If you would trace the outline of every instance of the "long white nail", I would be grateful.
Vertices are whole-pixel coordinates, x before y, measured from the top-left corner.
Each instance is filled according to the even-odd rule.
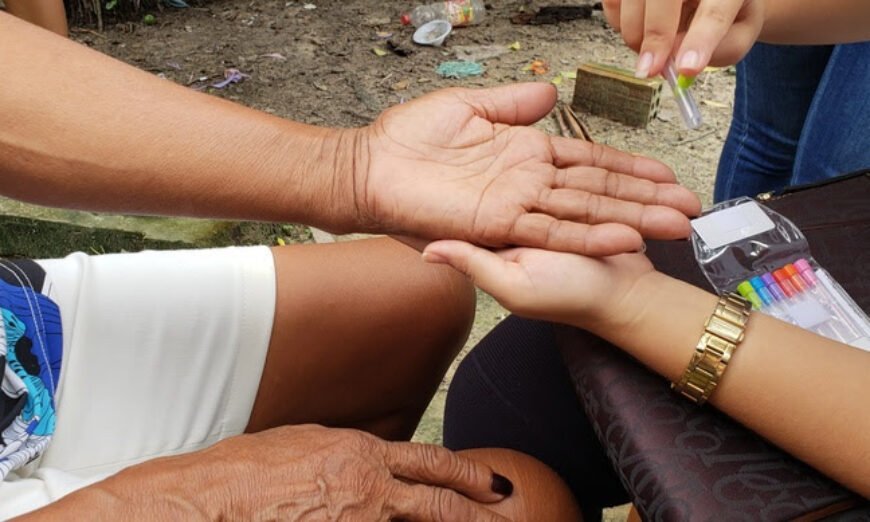
[[[650,69],[652,65],[653,61],[653,54],[649,52],[645,52],[640,55],[636,68],[635,77],[642,79],[648,78]]]
[[[693,50],[689,50],[683,54],[679,61],[678,68],[682,70],[689,69],[696,69],[698,66],[700,61],[700,57],[698,53]]]

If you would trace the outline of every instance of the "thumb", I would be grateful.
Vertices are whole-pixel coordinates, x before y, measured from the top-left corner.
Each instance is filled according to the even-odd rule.
[[[494,123],[501,123],[511,125],[529,125],[536,122],[548,114],[555,105],[557,97],[556,87],[549,83],[535,83],[527,82],[485,89],[464,89],[460,91],[462,99],[474,108],[475,112],[480,116]]]

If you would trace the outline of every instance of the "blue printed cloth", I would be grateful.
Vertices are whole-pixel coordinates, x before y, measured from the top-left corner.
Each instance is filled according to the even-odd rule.
[[[55,399],[62,361],[62,337],[60,313],[56,304],[40,292],[45,281],[45,274],[36,263],[25,261],[10,262],[5,260],[0,262],[0,361],[3,373],[0,385],[0,478],[38,457],[47,447],[55,428]]]

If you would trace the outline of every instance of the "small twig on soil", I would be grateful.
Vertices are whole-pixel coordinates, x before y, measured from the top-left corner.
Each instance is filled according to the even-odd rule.
[[[355,117],[362,121],[365,124],[370,124],[373,119],[372,117],[362,114],[351,109],[344,109],[342,112]]]
[[[680,145],[695,142],[710,136],[715,133],[715,129],[707,132],[698,136],[685,140],[678,140],[669,142],[672,145]]]
[[[566,137],[573,137],[565,122],[564,118],[560,109],[562,107],[557,107],[553,112],[553,116],[557,123],[560,131],[561,136]]]
[[[352,90],[357,99],[369,110],[375,112],[379,112],[377,102],[373,97],[363,86],[358,76],[354,75],[348,75],[345,80],[349,83]]]
[[[561,109],[564,115],[564,118],[574,135],[574,137],[592,143],[594,142],[588,129],[584,122],[580,119],[569,105],[562,103],[561,105]]]
[[[70,30],[71,32],[80,33],[89,33],[101,38],[105,39],[109,38],[106,35],[90,29],[82,28],[71,28]]]

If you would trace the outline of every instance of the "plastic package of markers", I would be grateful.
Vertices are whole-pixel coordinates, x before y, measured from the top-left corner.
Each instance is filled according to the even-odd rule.
[[[692,241],[696,259],[704,274],[718,293],[736,292],[748,299],[757,310],[829,338],[870,351],[870,320],[846,292],[812,256],[808,242],[800,230],[784,216],[749,198],[739,198],[717,204],[692,222]]]

